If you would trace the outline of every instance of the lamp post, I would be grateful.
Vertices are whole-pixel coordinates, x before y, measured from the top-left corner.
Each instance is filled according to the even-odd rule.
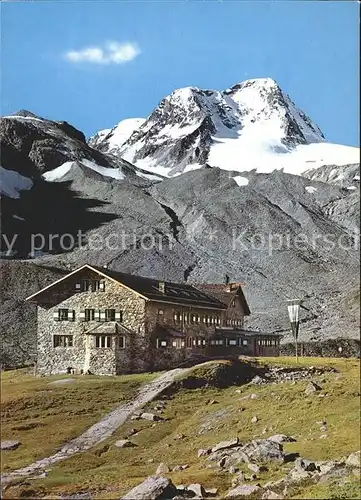
[[[295,299],[291,300],[287,300],[287,304],[289,316],[290,321],[293,335],[294,337],[295,343],[296,359],[297,364],[298,362],[298,346],[297,341],[298,343],[299,323],[299,312],[302,301],[299,299]]]

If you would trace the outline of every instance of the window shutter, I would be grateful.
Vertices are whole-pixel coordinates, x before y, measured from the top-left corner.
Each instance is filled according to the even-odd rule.
[[[122,311],[116,311],[115,314],[115,321],[120,321],[121,323],[122,319]]]
[[[85,321],[85,310],[81,311],[80,310],[79,316],[79,320],[81,321]]]
[[[105,283],[104,281],[100,281],[99,286],[99,291],[105,291]]]
[[[75,321],[75,310],[69,310],[68,315],[68,320],[71,321]]]
[[[53,313],[53,318],[55,321],[59,321],[60,317],[59,319],[59,310],[57,310],[57,311]]]
[[[75,290],[78,292],[82,291],[81,290],[81,283],[76,283],[75,286]]]
[[[95,310],[94,313],[94,320],[96,321],[100,321],[100,312],[99,310]]]

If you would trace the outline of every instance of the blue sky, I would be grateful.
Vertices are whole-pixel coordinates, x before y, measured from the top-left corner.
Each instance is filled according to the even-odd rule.
[[[355,146],[359,143],[358,92],[358,7],[356,2],[276,1],[233,1],[133,2],[102,1],[2,3],[2,68],[1,115],[24,108],[51,119],[66,120],[89,135],[101,129],[111,127],[124,118],[147,116],[163,97],[178,87],[191,86],[221,90],[248,78],[271,77],[278,81],[283,90],[320,126],[329,141]]]

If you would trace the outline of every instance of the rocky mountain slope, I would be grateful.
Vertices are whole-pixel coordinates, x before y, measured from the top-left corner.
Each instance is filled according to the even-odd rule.
[[[322,132],[303,111],[299,110],[289,97],[273,79],[267,78],[245,81],[221,92],[190,87],[178,89],[163,99],[147,119],[125,120],[111,130],[102,131],[88,142],[100,150],[125,159],[154,173],[171,176],[207,165],[228,170],[243,171],[255,169],[261,172],[270,172],[275,169],[283,169],[287,172],[296,174],[310,168],[335,163],[339,165],[359,162],[359,149],[327,143]]]
[[[227,273],[233,281],[241,281],[252,312],[246,327],[284,332],[286,341],[289,329],[285,299],[298,297],[303,299],[301,338],[307,340],[343,337],[358,338],[359,316],[359,164],[347,164],[347,154],[342,165],[331,164],[307,171],[302,175],[291,175],[281,169],[266,173],[246,168],[242,171],[205,166],[165,178],[158,171],[170,176],[173,167],[159,168],[156,176],[118,157],[115,149],[108,153],[95,150],[90,144],[106,150],[118,130],[109,131],[86,144],[84,135],[65,122],[46,120],[27,112],[1,119],[1,137],[2,169],[0,176],[2,191],[2,231],[1,248],[3,255],[2,270],[8,278],[2,282],[3,321],[1,326],[3,339],[27,332],[30,344],[35,345],[35,311],[30,308],[23,315],[22,300],[51,278],[87,262],[123,271],[176,281],[203,282],[222,282]],[[216,99],[221,103],[217,117],[212,111],[212,124],[217,123],[217,130],[246,129],[245,120],[250,117],[250,126],[268,127],[267,120],[278,122],[279,139],[287,150],[325,145],[322,133],[303,113],[297,110],[283,93],[276,93],[268,110],[264,107],[255,114],[243,111],[242,118],[234,110],[224,114],[220,111],[229,97],[248,90],[243,84]],[[153,138],[144,137],[148,160],[159,152],[172,163],[187,166],[195,150],[170,129],[156,112],[149,132],[164,146],[152,148]],[[187,121],[179,128],[193,127],[203,113],[192,96]],[[205,161],[214,138],[209,133],[209,119],[203,119],[202,129],[211,142],[205,141],[199,151]],[[128,130],[127,144],[149,123],[150,118],[132,133],[133,121]],[[202,92],[197,103],[215,103],[215,97]],[[12,364],[13,340],[4,359]],[[169,116],[176,116],[176,109],[164,101]],[[280,109],[287,105],[288,113],[282,115]],[[164,140],[165,126],[169,132]]]

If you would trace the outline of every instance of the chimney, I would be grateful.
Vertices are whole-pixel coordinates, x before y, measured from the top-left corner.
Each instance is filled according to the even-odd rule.
[[[158,284],[158,288],[160,292],[164,294],[165,292],[165,282],[163,281],[159,281]]]

